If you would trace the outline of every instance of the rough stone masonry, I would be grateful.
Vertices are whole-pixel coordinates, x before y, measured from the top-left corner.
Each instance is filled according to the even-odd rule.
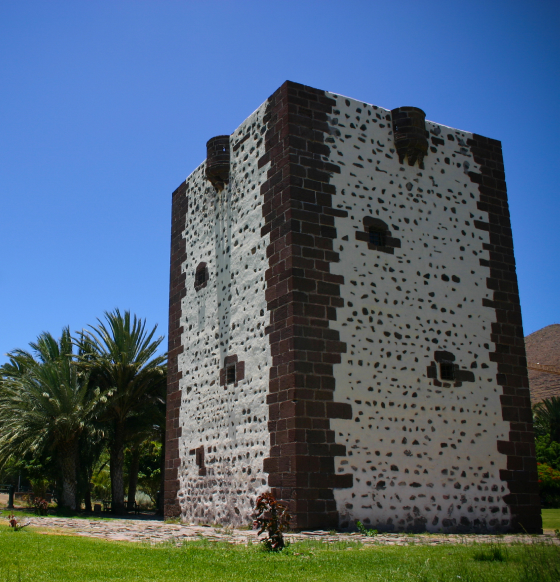
[[[356,520],[383,531],[542,531],[522,323],[500,142],[425,120],[424,111],[414,107],[387,109],[287,81],[230,135],[218,136],[207,142],[207,159],[173,192],[170,290],[169,371],[164,513],[190,523],[248,524],[251,520],[256,496],[267,489],[290,505],[294,529],[353,528]]]

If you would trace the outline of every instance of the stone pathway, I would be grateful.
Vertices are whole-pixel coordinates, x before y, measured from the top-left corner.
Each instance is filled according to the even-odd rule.
[[[174,524],[151,519],[119,519],[97,520],[49,517],[22,518],[23,523],[29,521],[32,528],[40,528],[44,534],[74,535],[92,537],[101,539],[149,543],[153,544],[168,541],[179,544],[184,541],[201,540],[217,541],[238,544],[258,543],[257,531],[229,529],[209,526]],[[505,543],[532,543],[545,542],[560,545],[560,540],[551,534],[539,535],[506,535],[502,536],[488,535],[428,534],[381,534],[371,537],[364,536],[359,533],[333,533],[326,531],[310,531],[286,534],[286,538],[292,542],[313,539],[319,540],[325,543],[346,542],[361,542],[365,545],[432,545],[486,543],[494,542]]]

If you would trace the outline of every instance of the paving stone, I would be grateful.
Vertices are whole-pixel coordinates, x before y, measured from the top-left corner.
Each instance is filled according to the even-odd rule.
[[[205,539],[212,541],[239,544],[256,543],[266,535],[258,536],[256,530],[241,530],[226,528],[214,528],[210,526],[171,524],[160,521],[148,521],[140,519],[117,519],[94,521],[75,518],[47,517],[29,517],[31,528],[47,529],[43,532],[48,534],[50,529],[64,530],[68,535],[75,535],[115,541],[125,541],[155,544],[174,541],[179,545],[184,542]],[[560,545],[560,540],[551,535],[533,535],[515,534],[500,536],[493,535],[423,534],[389,534],[385,533],[371,537],[362,535],[358,532],[335,534],[322,530],[286,534],[286,538],[291,542],[313,539],[326,543],[345,542],[360,542],[367,546],[380,545],[429,545],[490,543],[498,541],[502,543],[537,543],[545,541]]]

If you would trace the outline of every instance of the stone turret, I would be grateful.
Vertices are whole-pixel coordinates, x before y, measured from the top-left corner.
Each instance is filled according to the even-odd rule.
[[[423,159],[428,150],[428,133],[425,127],[425,112],[419,108],[406,106],[391,110],[394,134],[394,140],[401,165],[406,157],[408,161],[409,166],[413,166],[418,159],[419,168],[423,168]]]
[[[206,177],[212,184],[217,191],[223,190],[225,184],[229,182],[230,164],[230,150],[229,135],[221,135],[211,138],[207,143]]]

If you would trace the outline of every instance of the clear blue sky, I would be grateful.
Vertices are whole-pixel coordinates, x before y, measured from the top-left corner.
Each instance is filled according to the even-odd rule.
[[[0,364],[8,350],[27,346],[43,329],[58,335],[65,324],[77,331],[113,308],[130,309],[167,334],[171,193],[205,157],[205,142],[214,135],[230,133],[287,79],[349,96],[387,108],[409,105],[422,107],[432,121],[502,140],[504,153],[525,333],[560,321],[559,289],[560,205],[559,195],[560,5],[557,1],[484,0],[454,1],[264,1],[0,0]]]

